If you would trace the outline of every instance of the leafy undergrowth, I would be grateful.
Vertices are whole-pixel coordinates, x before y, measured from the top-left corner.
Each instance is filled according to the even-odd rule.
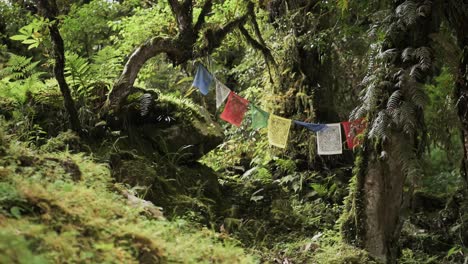
[[[118,190],[118,185],[113,184],[108,167],[94,162],[90,156],[65,152],[47,152],[34,150],[8,136],[0,135],[0,263],[185,263],[254,263],[258,262],[254,256],[249,255],[232,239],[182,219],[167,221],[150,217],[143,207],[135,207],[129,203]]]

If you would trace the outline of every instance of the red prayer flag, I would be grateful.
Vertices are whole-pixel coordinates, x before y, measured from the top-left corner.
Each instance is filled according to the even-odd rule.
[[[220,117],[224,120],[230,123],[239,127],[240,127],[247,109],[248,109],[249,101],[243,98],[231,91],[228,98],[225,108]]]
[[[346,137],[347,145],[349,149],[353,149],[355,145],[356,146],[360,144],[360,143],[362,143],[356,140],[356,136],[357,136],[363,132],[367,125],[367,123],[365,119],[360,119],[356,120],[347,122],[342,122]]]

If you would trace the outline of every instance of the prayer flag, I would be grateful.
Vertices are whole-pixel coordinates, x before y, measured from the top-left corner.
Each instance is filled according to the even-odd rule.
[[[256,129],[263,128],[268,126],[269,113],[268,113],[257,107],[251,104],[251,108],[250,113],[251,111],[251,115],[252,125],[251,123],[252,128]]]
[[[216,108],[219,108],[229,95],[231,90],[219,81],[216,79],[215,78],[216,86]]]
[[[268,121],[268,135],[269,143],[274,146],[276,146],[280,148],[286,148],[289,133],[292,121],[292,120],[276,116],[277,115],[271,114],[270,115]]]
[[[326,128],[326,125],[324,124],[319,124],[303,122],[294,120],[294,123],[298,125],[306,127],[309,130],[315,132],[321,131],[322,129]]]
[[[224,120],[230,123],[239,127],[242,123],[246,110],[247,112],[249,101],[243,98],[231,91],[228,98],[225,108],[220,117]]]
[[[319,155],[327,155],[342,154],[341,128],[340,123],[336,123],[334,124],[326,124],[326,128],[318,132],[317,133],[317,146]]]
[[[213,81],[213,77],[208,71],[202,64],[198,64],[197,71],[194,80],[192,84],[193,87],[197,87],[203,95],[207,95],[209,91],[209,87]]]
[[[355,146],[359,145],[360,143],[357,139],[356,141],[356,136],[357,136],[363,132],[366,127],[367,123],[366,123],[365,119],[360,119],[356,120],[347,122],[343,122],[341,123],[343,126],[346,137],[347,144],[348,148],[352,150]]]

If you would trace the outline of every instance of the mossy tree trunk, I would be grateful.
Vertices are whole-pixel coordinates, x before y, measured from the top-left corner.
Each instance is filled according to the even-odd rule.
[[[459,66],[459,70],[456,82],[456,95],[458,115],[460,119],[462,126],[462,138],[463,148],[464,154],[462,162],[461,171],[467,185],[468,187],[468,40],[463,47],[463,53],[460,62]]]
[[[40,0],[38,2],[40,10],[44,17],[50,20],[49,29],[53,51],[53,56],[55,61],[54,70],[54,74],[57,81],[64,100],[64,104],[69,116],[71,126],[74,131],[81,134],[81,127],[77,110],[68,85],[65,79],[64,73],[65,65],[65,59],[64,44],[58,28],[59,21],[57,20],[58,10],[55,0]]]
[[[369,131],[364,141],[363,150],[358,158],[355,171],[356,183],[351,197],[353,200],[344,216],[342,230],[345,240],[365,249],[377,259],[385,263],[396,263],[398,252],[397,242],[399,238],[402,220],[399,215],[402,208],[405,180],[409,177],[417,176],[420,172],[418,156],[424,146],[424,130],[423,109],[426,99],[422,84],[432,76],[433,60],[433,53],[429,36],[438,30],[440,22],[435,10],[440,10],[437,5],[427,1],[395,1],[389,23],[385,29],[385,37],[371,62],[371,67],[363,83],[366,87],[366,93],[361,106],[354,111],[353,118],[365,116],[369,117]]]
[[[458,114],[462,127],[462,138],[464,157],[462,162],[461,171],[467,185],[468,187],[468,3],[455,0],[447,0],[444,9],[449,25],[454,31],[457,38],[458,44],[462,52],[461,55],[458,68],[455,85],[455,97]]]
[[[396,245],[400,233],[399,222],[400,209],[403,199],[403,187],[406,177],[402,164],[398,157],[409,142],[402,133],[393,132],[391,138],[382,147],[385,149],[384,154],[376,151],[371,152],[368,159],[367,172],[362,180],[363,184],[361,192],[363,192],[363,204],[365,209],[362,216],[364,221],[363,226],[364,228],[361,234],[363,243],[362,247],[369,251],[371,254],[379,259],[389,262],[393,262],[397,256]]]
[[[305,88],[303,92],[310,96],[313,95],[313,105],[314,113],[310,113],[313,117],[315,122],[325,123],[338,122],[339,118],[334,101],[333,89],[332,60],[331,47],[328,45],[316,45],[311,48],[306,37],[309,35],[317,35],[329,31],[334,25],[335,13],[322,7],[319,2],[315,0],[311,1],[299,0],[300,1],[282,0],[270,1],[267,7],[270,21],[276,26],[282,26],[283,21],[280,19],[290,20],[286,30],[292,31],[296,40],[295,45],[291,48],[295,50],[295,54],[294,58],[285,58],[286,62],[296,76],[303,79],[300,84]],[[292,80],[279,80],[280,84],[287,83]],[[282,78],[287,79],[291,77],[287,75]]]

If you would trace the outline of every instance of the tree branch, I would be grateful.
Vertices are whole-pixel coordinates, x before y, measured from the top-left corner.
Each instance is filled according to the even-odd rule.
[[[254,48],[261,51],[267,63],[272,63],[276,68],[276,63],[273,56],[272,56],[271,52],[266,45],[263,44],[254,39],[245,28],[243,25],[240,25],[239,28],[241,32],[246,39],[249,44]]]
[[[198,33],[205,22],[205,17],[211,12],[212,8],[212,0],[207,0],[204,4],[202,8],[201,12],[198,17],[197,21],[194,27],[194,30],[197,35]]]
[[[106,108],[110,107],[112,109],[119,110],[119,109],[123,102],[130,93],[133,87],[133,85],[137,77],[138,73],[146,61],[155,56],[161,53],[166,53],[173,56],[178,56],[181,51],[178,44],[172,39],[156,37],[149,40],[135,50],[131,55],[125,65],[123,72],[115,84],[111,92],[110,91]]]
[[[208,43],[196,53],[193,48],[198,38],[199,33],[205,22],[205,17],[211,12],[213,0],[206,0],[195,25],[192,25],[192,0],[184,0],[183,4],[176,0],[168,0],[172,11],[178,22],[179,28],[179,34],[171,38],[166,38],[156,37],[146,42],[134,51],[127,62],[121,75],[115,84],[110,94],[104,110],[112,110],[119,111],[125,100],[132,91],[133,85],[139,71],[147,60],[161,53],[165,53],[174,64],[181,64],[193,59],[205,56],[211,53],[220,46],[226,35],[240,27],[243,28],[249,38],[249,43],[261,50],[267,61],[274,62],[274,60],[269,49],[251,37],[242,25],[246,23],[248,18],[253,13],[254,4],[250,1],[247,13],[229,22],[217,29],[207,29],[204,37]]]
[[[216,30],[208,29],[205,34],[205,38],[207,39],[208,43],[201,51],[201,54],[196,56],[203,56],[204,54],[208,54],[210,53],[220,46],[222,42],[228,33],[232,32],[234,29],[245,23],[248,17],[248,15],[246,14],[240,17],[239,17],[234,20],[229,22],[222,27]]]
[[[172,12],[175,17],[177,17],[179,15],[180,11],[180,2],[179,4],[178,0],[168,0],[168,4],[170,5],[171,9]]]
[[[192,29],[192,11],[191,0],[186,1],[182,4],[180,4],[178,0],[168,0],[168,2],[171,8],[173,14],[177,23],[179,31],[179,33],[184,34],[188,31]],[[187,6],[187,2],[191,3],[189,4],[191,5]]]

